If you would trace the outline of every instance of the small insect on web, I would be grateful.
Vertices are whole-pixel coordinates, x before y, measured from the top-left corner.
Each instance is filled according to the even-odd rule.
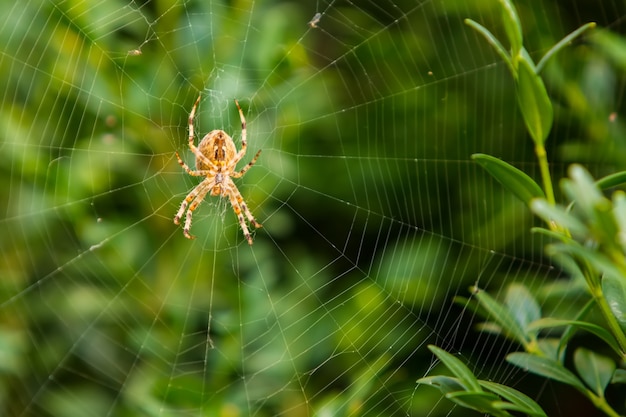
[[[309,27],[313,28],[317,28],[318,26],[316,25],[320,22],[322,15],[322,14],[318,12],[319,13],[315,13],[314,17],[308,23]]]
[[[237,150],[232,138],[224,130],[214,130],[205,135],[196,147],[194,143],[194,135],[193,120],[201,97],[199,95],[190,113],[188,121],[189,127],[189,147],[196,157],[196,170],[191,170],[176,151],[178,162],[189,175],[196,176],[205,176],[204,180],[191,190],[182,203],[180,208],[174,218],[174,223],[178,225],[186,210],[183,232],[184,236],[189,239],[195,238],[189,233],[191,225],[193,212],[209,193],[213,196],[228,197],[231,205],[238,219],[240,226],[247,241],[252,246],[253,240],[246,222],[246,217],[250,224],[256,228],[263,227],[254,218],[232,178],[240,178],[252,167],[259,157],[261,150],[257,152],[253,159],[239,171],[236,170],[236,165],[245,155],[247,148],[247,135],[246,122],[240,106],[235,98],[235,102],[240,116],[242,129],[241,150]]]

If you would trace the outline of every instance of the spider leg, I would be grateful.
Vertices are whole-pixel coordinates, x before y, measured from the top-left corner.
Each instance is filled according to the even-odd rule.
[[[256,221],[256,220],[247,206],[241,195],[238,192],[236,197],[244,213],[252,225],[257,229],[262,227],[262,225]]]
[[[183,201],[177,213],[174,218],[174,223],[178,225],[182,217],[187,209],[183,231],[184,236],[189,239],[193,239],[194,238],[189,232],[191,226],[192,214],[197,207],[204,199],[206,195],[212,188],[212,183],[207,178],[189,193]]]
[[[194,154],[203,160],[204,163],[208,165],[210,164],[210,160],[198,150],[194,143],[194,130],[193,121],[195,117],[196,110],[201,98],[201,93],[196,100],[193,106],[188,119],[189,133],[189,140],[188,138],[189,147]]]
[[[238,172],[234,172],[229,176],[236,178],[243,176],[247,170],[251,168],[256,162],[261,153],[261,150],[259,150],[251,161]]]
[[[251,217],[251,222],[256,228],[261,226],[254,219],[250,213],[244,201],[234,183],[232,183],[224,190],[224,194],[228,195],[231,205],[238,219],[239,223],[244,235],[249,245],[253,245],[253,240],[246,223],[244,215],[242,212],[243,211],[250,220]]]
[[[179,165],[190,175],[193,176],[206,176],[211,174],[213,173],[209,170],[192,170],[181,158],[177,151],[176,156],[178,160]]]
[[[242,131],[242,150],[244,154],[247,146],[247,134],[246,121],[242,110],[237,100],[235,98],[235,103],[238,109],[238,111],[240,116]]]
[[[235,98],[235,103],[237,107],[240,116],[242,131],[242,137],[241,141],[242,145],[239,151],[231,161],[232,165],[232,170],[234,167],[244,156],[247,150],[247,134],[246,121],[241,108],[237,100]]]

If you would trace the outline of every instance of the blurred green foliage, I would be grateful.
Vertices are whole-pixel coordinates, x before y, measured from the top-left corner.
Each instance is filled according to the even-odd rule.
[[[92,415],[449,415],[436,392],[415,387],[433,360],[424,342],[441,339],[485,363],[487,352],[479,350],[450,299],[473,282],[495,287],[511,278],[530,286],[559,276],[543,260],[540,238],[528,235],[533,216],[468,158],[481,151],[512,162],[536,179],[538,172],[515,101],[514,84],[492,51],[462,23],[467,16],[489,25],[499,19],[495,2],[339,2],[315,11],[313,3],[277,1],[100,2],[31,0],[0,4],[0,70],[5,86],[0,106],[2,232],[0,266],[0,408],[5,415],[79,416]],[[605,30],[568,48],[545,68],[546,85],[555,101],[555,126],[547,144],[555,179],[569,162],[583,159],[597,177],[623,168],[624,126],[621,120],[624,66],[619,25],[626,13],[616,1],[604,15],[584,2],[549,3],[533,0],[520,6],[530,55],[536,57],[584,21],[596,21]],[[258,162],[237,184],[255,216],[264,224],[249,249],[227,202],[208,198],[196,212],[192,232],[199,238],[190,243],[171,220],[185,194],[197,183],[177,166],[174,151],[193,161],[186,146],[188,113],[199,91],[203,93],[196,121],[198,134],[222,127],[240,142],[239,120],[231,99],[238,97],[248,121],[249,150],[264,150]],[[564,293],[544,295],[544,310],[559,311],[584,302],[580,290],[568,287]],[[316,12],[324,12],[316,29],[306,25]],[[500,369],[485,366],[485,374],[495,378]]]

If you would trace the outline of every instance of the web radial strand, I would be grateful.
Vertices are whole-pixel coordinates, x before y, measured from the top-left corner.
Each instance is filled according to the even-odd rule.
[[[529,231],[540,223],[518,199],[470,158],[477,152],[495,156],[538,180],[542,176],[516,99],[515,81],[494,49],[462,20],[469,17],[506,40],[499,3],[389,0],[289,2],[281,1],[230,2],[190,0],[159,8],[150,2],[67,2],[28,0],[0,5],[0,71],[5,87],[0,94],[1,164],[0,349],[4,358],[0,414],[21,416],[122,415],[245,415],[462,415],[462,408],[444,408],[436,390],[414,382],[440,365],[426,345],[435,344],[458,355],[480,379],[506,383],[536,399],[540,396],[521,370],[504,365],[503,357],[520,346],[475,328],[480,321],[466,304],[477,297],[468,288],[482,289],[514,306],[509,284],[522,285],[534,294],[550,283],[550,296],[539,297],[542,314],[580,313],[587,299],[570,270],[546,255],[544,238]],[[551,58],[541,72],[556,111],[546,148],[556,188],[571,162],[582,162],[596,179],[622,169],[624,73],[618,62],[626,11],[622,1],[606,0],[593,5],[578,1],[519,3],[526,52],[536,62],[560,39],[590,20],[604,28],[576,40]],[[201,140],[213,130],[227,134],[235,148],[226,162],[208,151],[196,166]],[[569,404],[560,403],[548,415],[571,415]]]

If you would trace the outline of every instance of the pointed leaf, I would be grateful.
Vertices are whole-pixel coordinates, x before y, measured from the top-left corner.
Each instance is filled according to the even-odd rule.
[[[522,47],[522,30],[520,21],[516,9],[510,0],[499,0],[502,7],[502,18],[504,26],[510,45],[511,51],[511,55],[514,56],[518,54]]]
[[[597,180],[596,183],[597,187],[604,190],[625,184],[626,184],[626,171],[621,171],[616,173],[609,175]]]
[[[535,374],[564,383],[574,387],[582,392],[586,391],[585,387],[579,379],[570,371],[558,362],[554,360],[521,352],[516,352],[508,355],[506,359],[510,363]]]
[[[551,129],[553,121],[553,108],[543,81],[534,71],[534,64],[522,55],[521,53],[516,60],[517,74],[517,88],[516,92],[518,104],[528,131],[530,134],[536,146],[543,145]]]
[[[513,77],[516,78],[516,72],[510,57],[506,50],[497,38],[487,29],[483,26],[476,22],[470,19],[465,19],[463,22],[475,30],[484,37],[487,41],[495,50],[500,57],[507,65]]]
[[[494,407],[494,403],[500,403],[500,398],[491,393],[483,392],[466,392],[460,391],[451,394],[447,394],[446,398],[466,408],[469,408],[477,411],[483,413],[498,417],[508,417],[512,415],[498,408]]]
[[[472,155],[472,159],[476,161],[482,167],[501,184],[508,190],[528,205],[534,198],[545,198],[545,195],[537,183],[525,173],[517,168],[499,159],[489,155],[477,153]]]
[[[615,361],[605,356],[596,353],[590,350],[583,348],[578,348],[574,354],[574,364],[578,373],[589,387],[600,397],[604,397],[604,391],[610,382],[616,367]]]
[[[526,395],[519,391],[505,385],[483,380],[479,380],[480,385],[484,388],[498,395],[519,407],[517,410],[531,416],[546,416],[545,412],[542,409],[536,402]]]
[[[468,391],[481,391],[481,389],[477,379],[468,367],[456,357],[442,349],[433,345],[429,345],[428,347],[447,368],[455,375]]]
[[[540,61],[537,65],[536,72],[539,73],[551,57],[570,43],[577,37],[587,30],[592,29],[596,27],[596,23],[592,22],[584,25],[574,31],[565,37],[549,50]]]

